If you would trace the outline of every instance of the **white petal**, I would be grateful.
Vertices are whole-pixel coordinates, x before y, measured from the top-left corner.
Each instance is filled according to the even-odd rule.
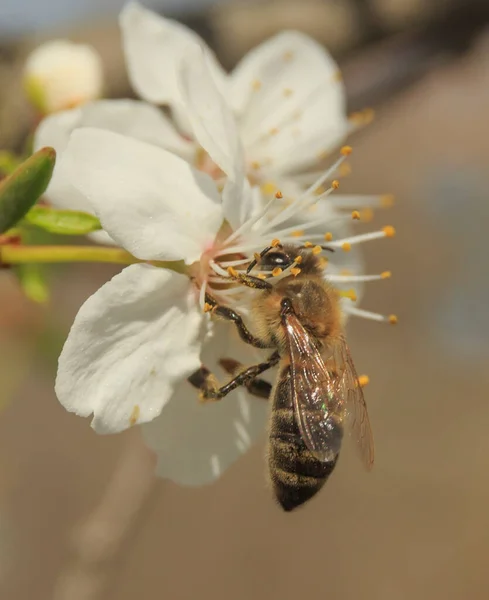
[[[103,227],[115,241],[139,258],[145,260],[185,260],[190,263],[198,259],[204,248],[213,243],[216,234],[222,223],[222,208],[215,184],[210,177],[192,168],[188,163],[167,151],[115,133],[91,128],[84,128],[74,131],[59,166],[62,176],[70,181],[79,192],[84,195],[101,221]]]
[[[219,90],[212,76],[208,59],[199,46],[188,46],[186,55],[182,60],[179,75],[183,106],[192,128],[194,137],[225,174],[232,178],[237,178],[239,173],[244,169],[244,158],[234,116],[223,95]]]
[[[141,97],[151,102],[159,104],[171,104],[176,101],[179,95],[176,79],[176,71],[179,61],[190,43],[203,47],[211,63],[212,73],[219,86],[225,86],[226,76],[212,52],[195,32],[176,22],[165,18],[144,8],[137,3],[131,2],[123,9],[120,16],[120,23],[126,60],[130,79],[135,90]]]
[[[94,415],[92,427],[101,434],[122,431],[135,422],[147,422],[157,417],[170,399],[179,383],[198,368],[200,363],[202,315],[195,298],[195,294],[187,277],[168,270],[146,265],[131,265],[99,289],[81,308],[75,320],[60,357],[56,385],[56,394],[66,409],[82,416]]]
[[[194,145],[179,135],[167,117],[158,109],[148,104],[133,100],[103,100],[87,104],[82,107],[53,114],[42,121],[36,131],[34,139],[34,150],[47,146],[55,147],[59,161],[73,130],[82,127],[94,127],[116,132],[165,148],[190,160],[195,150]],[[92,212],[84,197],[71,188],[69,182],[58,181],[58,170],[56,167],[46,195],[54,207]]]
[[[232,74],[232,104],[241,116],[241,133],[248,160],[265,163],[278,172],[285,172],[307,166],[317,161],[317,155],[337,145],[347,133],[346,103],[343,85],[338,77],[339,71],[335,62],[322,46],[304,34],[292,31],[279,34],[255,49],[244,58]]]
[[[181,484],[195,486],[210,483],[216,479],[251,446],[254,441],[265,433],[269,404],[266,400],[250,396],[244,389],[239,388],[217,403],[199,404],[197,390],[184,381],[158,418],[143,427],[144,438],[158,456],[157,474]],[[203,363],[225,382],[230,378],[216,364],[220,357],[234,358],[250,365],[262,361],[264,355],[251,349],[237,338],[229,323],[216,323],[215,337],[206,344],[203,354]]]

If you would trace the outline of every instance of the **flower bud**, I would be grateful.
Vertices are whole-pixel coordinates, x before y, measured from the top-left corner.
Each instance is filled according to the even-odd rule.
[[[53,40],[45,43],[36,48],[27,58],[24,70],[24,87],[31,103],[44,114],[48,114],[77,106],[86,102],[101,97],[103,89],[103,71],[100,57],[91,46],[73,43],[67,40]]]

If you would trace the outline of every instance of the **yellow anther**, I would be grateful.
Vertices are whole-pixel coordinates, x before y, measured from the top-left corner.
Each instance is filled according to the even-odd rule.
[[[342,163],[339,168],[339,172],[341,177],[345,177],[351,174],[352,170],[352,168],[350,164],[348,163]]]
[[[139,418],[140,414],[140,409],[139,405],[135,405],[133,408],[132,412],[129,419],[130,426],[134,426],[137,422]]]
[[[291,236],[296,237],[302,237],[304,234],[305,233],[304,230],[296,230],[292,232],[291,231]]]
[[[291,51],[287,51],[283,54],[283,58],[285,61],[289,61],[292,60],[293,56],[293,52]]]
[[[283,95],[286,97],[290,97],[293,93],[293,90],[290,88],[285,88],[283,91]]]
[[[360,217],[360,212],[356,210],[355,210],[353,211],[352,212],[352,219],[355,220],[360,220],[361,216]]]
[[[214,306],[208,303],[206,301],[203,308],[204,313],[206,313],[212,311],[213,307]]]
[[[276,277],[280,275],[283,272],[281,268],[279,267],[275,267],[272,272],[272,276]]]
[[[331,232],[327,232],[324,236],[325,241],[329,241],[328,242],[333,240],[333,236]]]
[[[347,290],[339,290],[338,294],[342,297],[347,298],[354,302],[357,300],[357,296],[355,291],[354,289],[351,289]]]
[[[260,188],[263,193],[267,195],[271,194],[275,192],[277,186],[272,182],[263,182],[265,183],[261,184]]]
[[[272,136],[277,134],[279,130],[278,129],[277,127],[273,127],[269,130],[269,134],[272,135]]]
[[[382,279],[387,279],[391,277],[392,273],[389,271],[384,271],[386,272],[382,272],[381,275]]]
[[[368,375],[362,375],[358,377],[358,385],[362,388],[369,384],[370,380]]]
[[[234,268],[230,266],[227,269],[228,274],[232,277],[237,278],[239,277],[238,271]]]
[[[253,90],[258,91],[261,87],[261,81],[257,79],[256,79],[252,81],[252,86]]]
[[[297,267],[294,267],[290,269],[291,274],[295,277],[301,272],[301,269]]]
[[[320,185],[315,189],[313,193],[316,195],[320,195],[324,193],[327,190],[323,187],[325,186]]]
[[[328,265],[328,259],[325,257],[320,257],[319,260],[319,265],[321,269],[326,269]]]
[[[389,323],[393,325],[398,323],[398,317],[395,315],[390,315],[388,318]]]
[[[259,275],[258,273],[258,278],[264,280],[267,278],[266,274],[262,273],[260,273]]]
[[[280,240],[278,238],[274,238],[271,243],[271,244],[272,247],[276,247],[280,245],[281,245]]]
[[[275,193],[275,197],[278,199],[282,199],[283,197],[283,195],[281,191],[279,190]]]
[[[394,199],[395,199],[393,194],[385,194],[381,196],[380,201],[382,207],[387,208],[391,207],[394,203]]]
[[[308,241],[307,240],[304,244],[304,247],[307,248],[311,248],[315,245]]]
[[[334,190],[338,189],[340,186],[340,182],[337,180],[333,180],[331,186]]]
[[[371,123],[375,117],[375,112],[373,108],[369,107],[365,108],[362,112],[363,118],[364,123],[367,124]]]
[[[334,82],[340,82],[344,79],[340,70],[337,70],[333,75],[333,77],[332,78]]]
[[[312,249],[312,253],[315,255],[321,254],[322,250],[321,246],[317,245]]]
[[[259,262],[261,259],[261,257],[259,253],[254,253],[254,257],[255,261]]]
[[[251,167],[255,170],[256,170],[260,169],[261,164],[257,161],[253,161],[251,164]]]
[[[382,229],[386,237],[394,237],[396,232],[395,233],[395,228],[392,226],[386,226]]]
[[[301,263],[303,259],[304,258],[300,255],[299,255],[294,258],[294,262],[297,264],[301,264]]]
[[[351,155],[352,151],[352,147],[350,146],[343,146],[340,151],[340,152],[343,156],[347,156]]]
[[[360,212],[361,216],[361,220],[364,222],[369,222],[373,220],[374,216],[374,211],[370,208],[367,207]]]
[[[348,252],[351,250],[351,244],[348,242],[346,242],[342,244],[342,247],[343,251]]]

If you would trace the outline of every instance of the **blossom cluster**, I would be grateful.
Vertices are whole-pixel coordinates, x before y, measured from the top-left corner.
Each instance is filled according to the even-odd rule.
[[[301,32],[282,32],[247,54],[231,73],[226,73],[202,39],[185,27],[131,2],[121,13],[120,22],[129,79],[141,100],[94,100],[47,116],[37,128],[34,147],[53,146],[59,157],[47,196],[52,206],[96,215],[104,230],[90,234],[100,243],[120,246],[136,259],[91,296],[79,310],[59,360],[56,393],[63,406],[81,416],[93,415],[92,428],[101,433],[117,432],[141,423],[146,440],[158,455],[158,473],[184,484],[195,485],[213,481],[265,430],[267,405],[238,388],[224,401],[203,406],[187,380],[202,364],[220,374],[219,358],[227,356],[248,365],[260,361],[261,353],[243,343],[229,324],[211,318],[205,311],[207,295],[247,316],[249,292],[229,281],[229,268],[243,273],[255,254],[275,240],[313,248],[325,243],[338,251],[324,260],[325,276],[340,292],[345,319],[350,314],[387,322],[389,318],[357,308],[365,281],[389,278],[389,272],[365,276],[357,244],[395,234],[391,226],[372,233],[355,234],[351,229],[370,209],[387,203],[387,197],[337,195],[338,180],[347,173],[350,146],[340,148],[350,133],[370,119],[369,111],[348,117],[343,83],[336,63],[322,46]]]

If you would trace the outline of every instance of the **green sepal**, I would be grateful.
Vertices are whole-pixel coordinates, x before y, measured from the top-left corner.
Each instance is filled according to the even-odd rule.
[[[32,207],[38,199],[45,191],[51,179],[56,159],[56,154],[53,148],[47,147],[38,151],[25,161],[9,176],[0,182],[0,234],[15,226]]]
[[[101,224],[97,217],[80,211],[62,210],[41,206],[34,206],[25,216],[25,221],[42,229],[51,233],[65,235],[84,235],[101,229]]]

